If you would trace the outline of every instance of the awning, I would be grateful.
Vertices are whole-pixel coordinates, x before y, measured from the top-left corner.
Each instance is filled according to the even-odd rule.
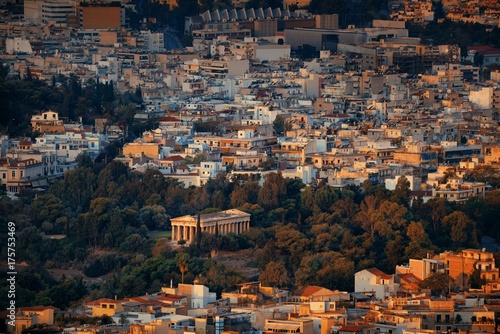
[[[294,324],[276,323],[272,323],[267,325],[265,330],[268,331],[280,331],[297,332],[300,328],[300,324]]]

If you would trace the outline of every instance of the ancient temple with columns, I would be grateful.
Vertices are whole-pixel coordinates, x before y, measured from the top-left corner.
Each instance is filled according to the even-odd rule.
[[[230,233],[239,234],[249,230],[250,224],[250,214],[244,212],[236,209],[231,209],[220,212],[200,215],[200,227],[202,233],[215,234],[217,229],[219,235],[225,235]],[[192,243],[194,241],[197,227],[198,216],[193,216],[188,215],[184,216],[178,217],[171,219],[172,231],[172,241],[184,240],[188,243]]]

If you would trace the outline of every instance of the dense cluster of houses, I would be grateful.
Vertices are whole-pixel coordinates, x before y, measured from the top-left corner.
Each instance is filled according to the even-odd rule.
[[[231,292],[223,292],[220,299],[205,286],[196,283],[165,287],[156,293],[120,299],[103,298],[87,302],[83,305],[64,311],[48,306],[25,307],[17,309],[16,324],[16,334],[35,324],[53,325],[57,316],[84,315],[96,317],[109,316],[113,322],[108,325],[86,325],[65,328],[63,333],[96,333],[105,330],[115,333],[166,334],[215,333],[253,333],[350,334],[373,333],[412,334],[457,332],[466,333],[495,333],[499,307],[496,297],[500,289],[497,282],[499,270],[495,265],[493,254],[484,250],[466,249],[457,253],[447,252],[423,259],[411,259],[409,264],[398,266],[395,274],[389,275],[376,268],[363,269],[355,274],[355,291],[350,293],[317,286],[308,286],[292,291],[263,286],[259,281],[238,284],[238,290]],[[448,273],[455,284],[468,285],[463,280],[471,275],[473,270],[478,270],[485,283],[481,289],[464,289],[461,293],[449,294],[445,297],[431,297],[429,290],[420,288],[421,281],[436,273]]]
[[[76,75],[84,85],[89,79],[112,84],[120,92],[141,90],[143,103],[137,106],[136,120],[156,119],[159,127],[144,132],[139,139],[125,144],[117,159],[139,173],[154,167],[167,177],[178,179],[185,187],[200,186],[223,172],[231,179],[249,176],[263,182],[266,174],[280,171],[284,177],[297,178],[308,184],[324,178],[334,188],[362,184],[366,179],[394,190],[401,176],[409,180],[411,191],[425,199],[439,197],[462,203],[475,196],[484,196],[490,185],[466,180],[468,173],[481,165],[499,169],[500,72],[494,70],[486,81],[480,75],[480,66],[500,63],[500,49],[475,46],[464,56],[456,45],[422,45],[419,39],[409,37],[404,21],[427,22],[433,19],[435,5],[430,1],[389,1],[394,21],[374,20],[371,27],[339,29],[337,15],[313,15],[304,10],[291,11],[286,9],[217,10],[186,19],[185,32],[193,35],[193,48],[166,52],[168,44],[179,42],[169,32],[133,31],[125,28],[127,4],[75,4],[68,0],[25,1],[23,20],[12,17],[0,22],[0,35],[4,52],[0,56],[12,75],[32,75],[51,84],[57,75]],[[242,333],[365,334],[419,334],[454,331],[495,333],[496,312],[500,310],[494,298],[499,274],[491,252],[467,249],[457,254],[445,252],[433,258],[415,259],[397,268],[392,276],[371,267],[355,274],[355,292],[331,291],[322,287],[305,287],[298,291],[286,291],[250,282],[241,285],[239,291],[223,294],[220,300],[203,285],[180,284],[150,295],[119,299],[98,299],[73,312],[95,316],[110,315],[117,327],[105,329],[140,334]],[[111,141],[123,139],[125,128],[97,118],[92,126],[61,119],[56,111],[46,110],[32,117],[31,126],[40,135],[35,139],[1,137],[0,180],[8,193],[15,194],[26,188],[43,189],[67,171],[75,168],[78,154],[85,152],[95,159]],[[465,279],[476,269],[487,283],[481,289],[437,299],[418,286],[433,273],[449,274],[458,285],[467,286]],[[447,18],[498,24],[499,10],[497,1],[442,1]],[[38,306],[18,309],[16,334],[34,324],[53,324],[58,310],[52,307]],[[65,334],[104,331],[102,327],[65,328]],[[246,218],[236,217],[227,230],[246,230]],[[300,61],[298,54],[319,50],[319,56]],[[191,230],[178,228],[177,233],[187,239]],[[276,304],[263,306],[257,302],[261,297]],[[481,54],[481,62],[473,65],[475,52]],[[212,123],[211,129],[199,132],[200,126]],[[351,300],[356,308],[342,307]],[[176,1],[162,1],[174,7]]]
[[[480,66],[499,62],[491,48],[478,66],[461,62],[471,55],[462,55],[455,45],[421,45],[419,39],[409,37],[404,23],[410,19],[398,17],[399,21],[374,20],[371,28],[339,28],[337,15],[313,15],[302,9],[294,11],[286,9],[217,10],[186,19],[186,31],[194,35],[193,47],[177,51],[165,51],[166,32],[134,31],[123,28],[124,19],[101,21],[86,19],[86,15],[117,15],[114,5],[94,4],[76,6],[75,12],[79,19],[73,22],[70,15],[59,21],[46,17],[48,2],[39,8],[26,2],[24,21],[9,20],[0,25],[0,33],[5,36],[5,53],[0,56],[13,74],[35,76],[50,83],[59,74],[76,74],[83,84],[89,79],[112,84],[120,92],[141,90],[143,103],[137,106],[136,120],[157,119],[160,127],[146,132],[135,142],[126,144],[119,159],[138,172],[155,167],[166,176],[176,178],[186,186],[200,186],[219,173],[229,172],[231,179],[253,174],[263,182],[266,173],[280,170],[285,177],[298,178],[307,184],[321,178],[336,187],[359,185],[367,179],[393,190],[402,175],[410,181],[411,189],[425,198],[443,197],[453,201],[464,201],[473,196],[483,196],[489,185],[465,180],[468,171],[483,165],[497,167],[500,152],[497,144],[500,103],[500,72],[492,72],[488,81],[480,77]],[[99,118],[93,127],[66,123],[52,110],[32,118],[32,127],[41,134],[34,143],[25,139],[3,138],[0,180],[9,192],[16,193],[27,187],[43,187],[73,167],[76,156],[85,150],[94,158],[108,142],[122,137],[124,128]],[[421,13],[436,10],[431,2],[405,1],[392,9],[393,13]],[[300,61],[295,55],[311,48],[319,51],[319,57]],[[199,124],[217,124],[205,132],[197,131]],[[195,165],[188,163],[198,156],[202,162]],[[475,47],[476,52],[486,52],[486,48]],[[118,24],[119,28],[98,25]],[[445,2],[445,10],[454,4]]]

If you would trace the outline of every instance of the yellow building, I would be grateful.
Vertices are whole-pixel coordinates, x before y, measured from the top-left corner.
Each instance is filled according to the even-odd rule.
[[[21,334],[25,330],[30,327],[37,324],[41,324],[54,325],[54,311],[59,310],[58,308],[51,306],[33,306],[31,307],[23,307],[18,309],[16,314],[15,327],[11,326],[7,326],[9,333],[16,334]]]
[[[25,160],[7,162],[7,165],[1,166],[0,169],[2,171],[1,180],[2,183],[6,184],[6,190],[10,192],[17,193],[26,188],[45,186],[48,184],[44,172],[44,168],[42,163],[34,159],[30,158]]]
[[[138,141],[140,142],[135,142],[126,144],[123,148],[123,156],[139,156],[142,154],[147,157],[151,159],[158,159],[159,157],[161,146],[159,143],[154,143],[142,142]]]
[[[41,115],[33,115],[31,119],[31,124],[32,130],[42,133],[64,133],[64,128],[63,121],[59,119],[58,113],[52,110],[48,110],[41,113]]]
[[[495,261],[493,253],[482,250],[472,249],[466,249],[457,254],[449,253],[443,253],[442,256],[447,266],[447,271],[450,276],[455,279],[459,278],[463,274],[470,275],[477,268],[481,273],[481,278],[485,279],[488,282],[494,281],[499,278],[499,270],[495,265]]]
[[[117,300],[106,298],[102,298],[85,304],[86,307],[91,309],[92,313],[92,316],[99,317],[105,315],[110,316],[114,316],[115,314],[123,312],[122,300]]]

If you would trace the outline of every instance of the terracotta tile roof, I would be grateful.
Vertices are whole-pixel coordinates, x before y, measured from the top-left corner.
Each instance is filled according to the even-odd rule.
[[[30,158],[25,160],[11,162],[10,167],[25,167],[35,165],[41,165],[42,163],[34,159]]]
[[[418,284],[423,281],[412,273],[405,273],[407,274],[402,274],[398,275],[400,278],[402,282],[409,283],[413,283]]]
[[[363,327],[361,326],[350,325],[348,326],[343,326],[339,328],[339,331],[342,332],[358,332],[363,330]]]
[[[160,160],[165,161],[181,161],[185,159],[182,156],[178,155],[174,155]]]
[[[374,275],[383,278],[389,279],[393,276],[387,274],[383,272],[377,268],[373,267],[374,268],[365,269]]]
[[[179,122],[180,120],[176,118],[171,116],[166,116],[168,117],[161,117],[159,120],[159,122]]]
[[[93,301],[88,302],[84,305],[93,306],[97,306],[101,304],[102,303],[117,304],[123,302],[120,300],[116,300],[108,298],[100,298],[100,299]]]
[[[22,140],[19,142],[19,146],[25,146],[29,145],[30,146],[33,144],[31,140]]]
[[[295,295],[304,296],[310,296],[324,288],[317,286],[307,286],[301,288],[295,292]]]

